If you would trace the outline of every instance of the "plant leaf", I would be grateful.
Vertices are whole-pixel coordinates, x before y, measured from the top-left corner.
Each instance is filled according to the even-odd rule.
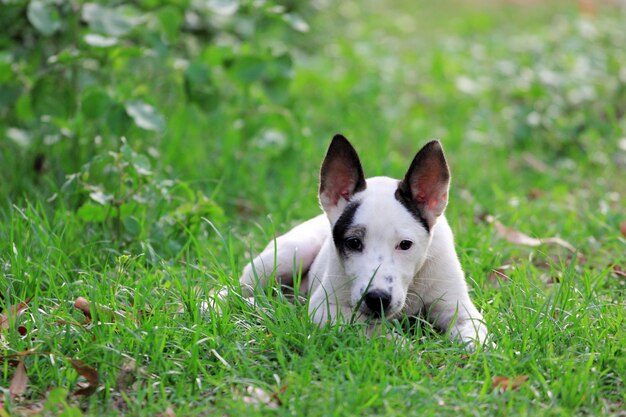
[[[120,7],[116,8],[110,8],[94,3],[88,3],[83,6],[82,16],[84,20],[88,22],[90,27],[95,31],[115,37],[124,36],[129,32],[139,23],[139,19],[129,16],[124,13],[124,9]]]
[[[89,197],[94,201],[102,205],[106,205],[107,203],[113,199],[113,195],[107,194],[99,190],[95,190],[89,194]]]
[[[143,101],[137,100],[127,102],[125,108],[127,113],[134,121],[137,126],[145,130],[162,131],[165,126],[165,119],[156,109]]]
[[[310,27],[308,23],[299,15],[294,13],[288,13],[283,15],[283,20],[289,24],[293,29],[299,32],[303,32],[304,33],[309,31]]]
[[[117,38],[104,36],[97,34],[86,34],[84,37],[84,41],[91,46],[103,48],[107,48],[113,46],[117,44]]]
[[[133,153],[132,158],[132,162],[133,166],[137,172],[137,173],[141,175],[146,176],[151,174],[151,165],[150,161],[147,156],[143,155],[144,154]]]
[[[236,13],[240,6],[240,0],[208,0],[206,3],[206,7],[212,12],[219,15],[224,16],[230,16]]]
[[[76,213],[76,216],[80,219],[87,222],[102,222],[106,220],[109,209],[108,207],[88,201],[81,206]]]
[[[32,141],[31,135],[26,131],[21,129],[15,128],[8,128],[6,131],[6,136],[18,145],[24,148],[28,147]]]
[[[58,12],[52,5],[40,0],[31,0],[28,5],[27,14],[28,19],[33,26],[41,33],[46,36],[50,36],[59,29],[61,25],[60,22]]]
[[[233,76],[239,81],[244,84],[257,82],[264,76],[266,69],[266,63],[262,58],[255,56],[243,56],[234,63],[231,69]]]

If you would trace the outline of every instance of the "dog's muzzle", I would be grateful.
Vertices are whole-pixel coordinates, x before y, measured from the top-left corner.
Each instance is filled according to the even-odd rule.
[[[391,303],[391,294],[385,291],[375,289],[370,291],[365,294],[364,299],[365,304],[368,308],[372,315],[379,317],[384,316],[385,310]]]

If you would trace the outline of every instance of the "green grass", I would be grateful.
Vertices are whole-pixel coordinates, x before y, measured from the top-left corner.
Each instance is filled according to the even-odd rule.
[[[90,57],[106,64],[89,76],[107,73],[102,92],[114,101],[142,97],[164,115],[167,128],[155,131],[140,129],[115,106],[102,117],[90,120],[84,107],[53,120],[64,125],[60,141],[51,144],[42,139],[60,127],[37,118],[23,117],[29,99],[33,112],[52,113],[56,109],[36,106],[36,95],[11,108],[0,102],[0,129],[14,140],[0,139],[0,305],[3,314],[30,298],[27,309],[1,333],[3,415],[19,415],[43,405],[52,416],[64,408],[66,415],[164,415],[169,406],[176,415],[252,415],[519,416],[622,415],[626,397],[626,279],[613,271],[613,264],[626,269],[626,241],[618,226],[626,220],[626,152],[624,148],[626,87],[623,10],[602,8],[594,18],[582,19],[570,3],[513,5],[395,1],[383,6],[376,2],[337,2],[315,11],[304,11],[312,31],[284,38],[269,29],[233,53],[234,59],[261,43],[279,39],[290,46],[294,62],[286,99],[268,99],[257,83],[237,85],[227,67],[212,70],[211,77],[222,89],[217,112],[207,102],[192,103],[175,60],[182,57],[203,63],[218,59],[211,48],[169,49],[150,36],[129,39],[125,46],[151,48],[162,55],[140,54],[136,61],[125,61],[123,50]],[[453,174],[448,216],[476,306],[482,310],[496,346],[471,354],[424,323],[399,328],[413,344],[405,350],[382,339],[367,340],[357,329],[316,328],[307,318],[305,301],[291,302],[274,289],[258,296],[259,308],[252,307],[234,293],[221,304],[221,312],[203,312],[202,305],[216,288],[235,285],[243,265],[275,235],[318,213],[317,171],[333,133],[342,131],[358,149],[366,175],[402,176],[418,147],[434,136],[442,140]],[[507,242],[486,219],[486,215],[534,237],[560,236],[577,248],[577,255],[553,244],[530,247]],[[98,391],[85,398],[72,396],[83,380],[68,359],[79,359],[99,371]],[[12,400],[8,391],[20,357],[25,361],[29,382],[23,395]],[[528,378],[513,390],[494,387],[496,377]],[[89,323],[73,303],[80,296],[92,303],[93,321]],[[32,135],[31,145],[19,145],[7,129],[16,127]],[[32,160],[43,154],[47,169],[33,170]],[[37,59],[19,61],[24,75]],[[14,91],[9,79],[0,77],[7,91]],[[26,82],[21,92],[37,90]],[[111,120],[125,124],[119,132]],[[11,356],[31,350],[30,356]]]

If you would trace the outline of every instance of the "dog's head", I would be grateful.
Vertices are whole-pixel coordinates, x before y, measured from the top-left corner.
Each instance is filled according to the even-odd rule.
[[[377,177],[366,180],[357,153],[345,137],[337,134],[333,139],[321,167],[319,195],[320,203],[331,224],[333,240],[343,272],[340,285],[344,285],[353,307],[368,315],[392,317],[401,311],[405,303],[409,286],[419,269],[423,266],[432,236],[431,232],[447,203],[450,173],[439,141],[430,141],[415,156],[403,180],[399,181],[388,177]]]

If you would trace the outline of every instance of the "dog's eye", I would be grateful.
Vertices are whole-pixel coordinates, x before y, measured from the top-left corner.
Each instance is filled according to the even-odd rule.
[[[412,241],[408,240],[403,240],[399,243],[398,248],[399,249],[405,251],[410,249],[412,247],[413,243]]]
[[[350,250],[355,251],[360,251],[363,249],[363,245],[360,239],[359,239],[355,237],[350,237],[352,238],[347,238],[344,242],[345,247]]]

